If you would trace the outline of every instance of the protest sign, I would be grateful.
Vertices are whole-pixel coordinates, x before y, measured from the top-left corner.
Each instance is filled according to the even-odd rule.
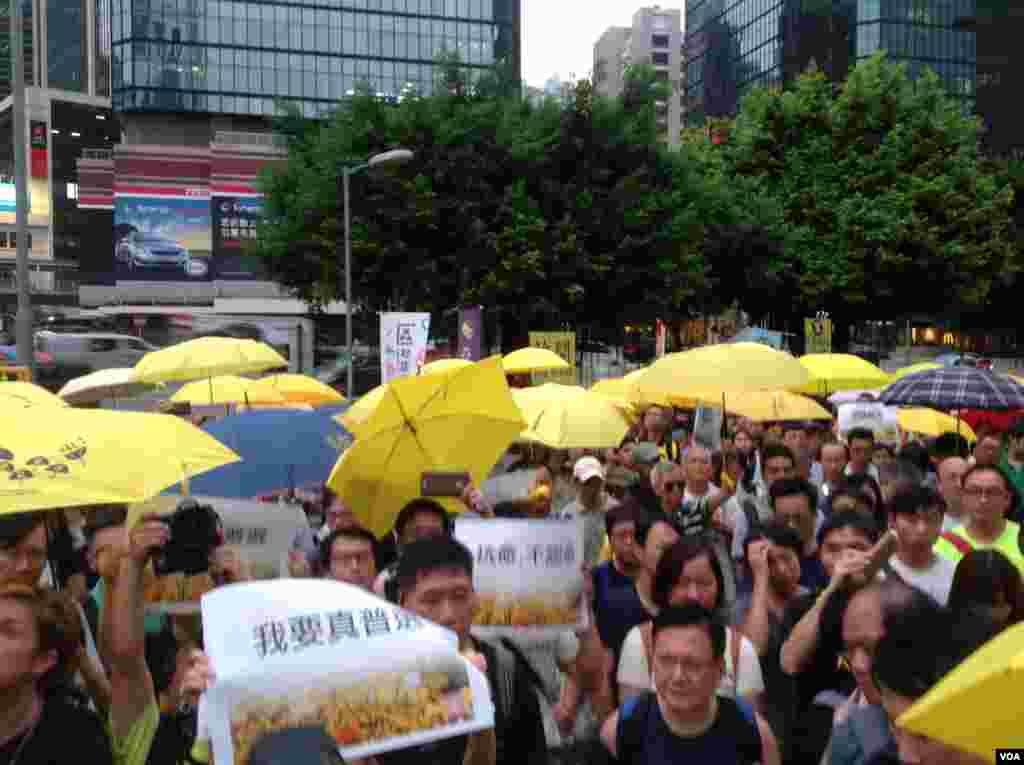
[[[484,635],[524,629],[544,631],[571,629],[582,624],[580,604],[582,590],[583,538],[582,525],[580,521],[458,518],[455,525],[455,537],[470,549],[474,558],[474,583],[479,605],[474,621],[477,633]]]
[[[896,408],[875,402],[858,402],[842,404],[838,407],[838,430],[841,439],[846,440],[848,432],[855,428],[866,428],[874,433],[876,441],[883,443],[896,444],[900,443],[900,432]]]
[[[204,723],[211,734],[215,761],[220,764],[247,765],[253,746],[266,734],[296,726],[323,725],[348,761],[483,730],[494,726],[494,711],[485,676],[458,654],[458,639],[453,633],[353,586],[332,581],[303,579],[240,584],[216,589],[202,598],[204,646],[218,677],[205,696]]]
[[[429,335],[430,313],[380,313],[380,333],[381,383],[385,384],[394,379],[418,374],[425,361]]]
[[[269,579],[287,576],[288,555],[299,531],[309,525],[300,504],[264,503],[254,501],[197,496],[192,498],[199,504],[211,507],[220,517],[223,527],[224,544],[236,548],[245,561],[253,579]],[[214,586],[208,573],[186,576],[179,573],[156,577],[149,572],[146,577],[144,595],[149,609],[171,613],[198,613],[200,596]],[[133,506],[128,521],[129,529],[145,513],[156,513],[166,518],[173,513],[182,496],[164,495],[147,502]]]
[[[493,505],[505,502],[521,500],[526,500],[540,470],[532,469],[527,470],[517,470],[499,475],[481,482],[479,489],[484,498]]]
[[[693,435],[693,442],[712,451],[721,450],[722,409],[701,405],[696,410]]]

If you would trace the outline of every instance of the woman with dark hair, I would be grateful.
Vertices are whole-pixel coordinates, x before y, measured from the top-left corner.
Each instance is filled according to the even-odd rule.
[[[725,581],[712,541],[702,536],[682,539],[665,552],[658,564],[652,588],[652,599],[659,610],[693,603],[720,614],[728,607],[724,602]],[[765,689],[759,660],[753,644],[733,628],[727,628],[727,638],[725,670],[718,692],[728,698],[742,697],[754,703]],[[617,675],[622,701],[651,689],[651,639],[652,621],[631,629],[623,645]]]
[[[877,480],[869,474],[853,474],[846,477],[846,484],[852,489],[866,495],[871,503],[871,511],[877,527],[883,529],[888,526],[887,514],[885,510],[883,492]]]
[[[948,602],[950,609],[959,614],[986,614],[1001,630],[1024,620],[1024,584],[1019,570],[999,551],[991,549],[969,551],[957,565]]]
[[[56,765],[69,759],[99,765],[114,762],[110,742],[99,718],[70,690],[81,658],[81,623],[73,603],[63,594],[9,583],[0,592],[0,661],[0,761],[12,765]]]

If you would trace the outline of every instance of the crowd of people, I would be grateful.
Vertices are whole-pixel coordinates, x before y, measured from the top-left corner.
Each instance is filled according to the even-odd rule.
[[[494,729],[376,756],[364,765],[522,765],[551,762],[833,764],[976,763],[979,757],[900,728],[900,714],[991,637],[1024,619],[1024,541],[1020,534],[1024,480],[1024,423],[1005,434],[982,432],[973,448],[955,433],[896,445],[878,443],[870,430],[852,430],[840,440],[828,424],[765,424],[731,418],[713,446],[693,442],[686,413],[650,406],[618,449],[567,453],[527,444],[512,445],[494,474],[528,470],[530,487],[523,497],[496,503],[472,486],[462,495],[466,515],[578,521],[583,529],[585,625],[545,641],[478,638],[472,628],[476,602],[471,551],[454,538],[453,517],[433,499],[417,498],[402,508],[388,537],[377,539],[327,487],[309,510],[317,523],[297,532],[288,564],[289,575],[337,580],[377,595],[456,633],[460,651],[486,674],[495,706]],[[197,617],[147,613],[144,597],[154,557],[170,540],[169,524],[149,514],[129,528],[126,507],[113,506],[0,516],[0,765],[39,765],[77,759],[100,765],[175,765],[212,762],[208,732],[197,727],[198,699],[215,679]],[[250,578],[239,550],[225,544],[212,553],[209,573],[216,587]]]

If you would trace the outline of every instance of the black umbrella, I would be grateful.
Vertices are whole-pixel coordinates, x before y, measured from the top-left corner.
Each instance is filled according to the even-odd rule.
[[[946,367],[906,376],[885,388],[878,399],[886,405],[923,406],[947,410],[956,409],[1001,410],[1024,408],[1024,386],[1005,375],[1000,375],[988,370],[965,367]]]

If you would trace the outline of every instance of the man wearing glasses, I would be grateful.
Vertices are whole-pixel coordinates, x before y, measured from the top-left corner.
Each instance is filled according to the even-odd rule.
[[[973,549],[995,549],[1001,552],[1024,573],[1024,559],[1019,544],[1020,526],[1006,518],[1018,501],[1016,492],[1011,481],[1002,469],[993,465],[974,465],[963,476],[963,498],[966,523],[950,531],[943,533],[935,546],[935,553],[956,562]]]

